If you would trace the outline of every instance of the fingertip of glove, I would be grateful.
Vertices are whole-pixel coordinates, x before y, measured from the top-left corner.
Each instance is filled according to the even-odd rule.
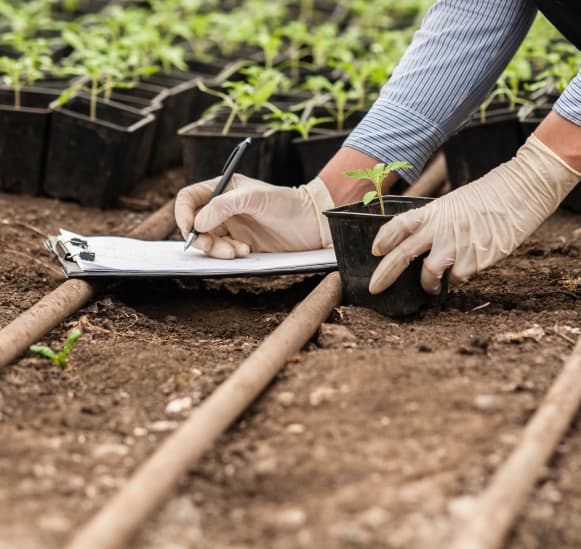
[[[381,286],[379,277],[374,274],[371,278],[369,283],[368,290],[371,295],[376,295],[382,292],[384,288]]]
[[[441,290],[442,290],[441,284],[436,285],[438,286],[425,287],[427,286],[422,286],[424,291],[429,295],[438,296],[441,294]]]
[[[374,242],[372,246],[372,248],[371,252],[373,256],[380,257],[384,255],[383,251],[379,243]]]

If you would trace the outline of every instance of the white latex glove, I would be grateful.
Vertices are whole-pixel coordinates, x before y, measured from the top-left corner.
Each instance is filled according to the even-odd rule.
[[[234,174],[225,191],[207,203],[220,178],[194,184],[181,189],[176,198],[175,211],[176,222],[185,239],[193,227],[201,233],[194,241],[192,245],[217,258],[228,259],[248,255],[249,251],[260,252],[302,251],[324,248],[331,244],[328,222],[321,212],[335,206],[325,184],[318,177],[305,185],[290,188],[276,186],[238,174]]]
[[[513,159],[499,166],[481,178],[444,196],[433,201],[429,205],[400,214],[380,228],[373,243],[372,255],[385,256],[372,275],[369,286],[370,294],[380,293],[394,282],[413,259],[431,250],[424,260],[421,276],[421,284],[425,291],[432,294],[440,294],[441,280],[446,270],[450,268],[449,280],[452,284],[467,280],[471,276],[509,255],[549,217],[581,178],[581,174],[575,171],[532,134]]]

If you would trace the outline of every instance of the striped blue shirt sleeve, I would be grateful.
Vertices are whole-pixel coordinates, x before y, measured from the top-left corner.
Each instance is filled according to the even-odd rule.
[[[469,117],[471,113],[479,107],[518,48],[534,20],[536,9],[532,0],[440,0],[432,6],[395,71],[366,116],[345,141],[344,146],[356,149],[383,162],[407,160],[415,169],[401,171],[400,175],[411,183],[419,176],[427,160]],[[566,110],[569,104],[563,101],[562,107]]]
[[[581,126],[581,68],[576,76],[568,86],[555,104],[554,109],[560,116],[576,124]]]

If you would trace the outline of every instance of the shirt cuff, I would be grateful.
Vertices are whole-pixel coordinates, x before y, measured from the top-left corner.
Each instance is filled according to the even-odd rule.
[[[581,69],[575,78],[570,83],[555,104],[554,109],[559,115],[571,122],[581,126]]]
[[[426,162],[432,155],[446,140],[444,132],[434,123],[426,119],[420,114],[395,103],[387,99],[380,97],[371,108],[365,117],[351,133],[342,146],[355,149],[386,164],[395,161],[406,161],[414,168],[398,171],[399,175],[411,185],[419,177]]]

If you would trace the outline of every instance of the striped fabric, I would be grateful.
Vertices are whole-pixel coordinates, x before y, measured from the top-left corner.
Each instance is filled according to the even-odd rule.
[[[518,48],[533,22],[537,10],[532,0],[439,0],[428,12],[422,24],[389,81],[383,88],[379,97],[366,116],[345,141],[344,146],[356,149],[383,162],[405,160],[414,166],[414,170],[402,170],[400,175],[409,183],[413,183],[434,151],[464,124],[483,101]],[[581,71],[556,103],[555,110],[564,118],[581,125]]]

